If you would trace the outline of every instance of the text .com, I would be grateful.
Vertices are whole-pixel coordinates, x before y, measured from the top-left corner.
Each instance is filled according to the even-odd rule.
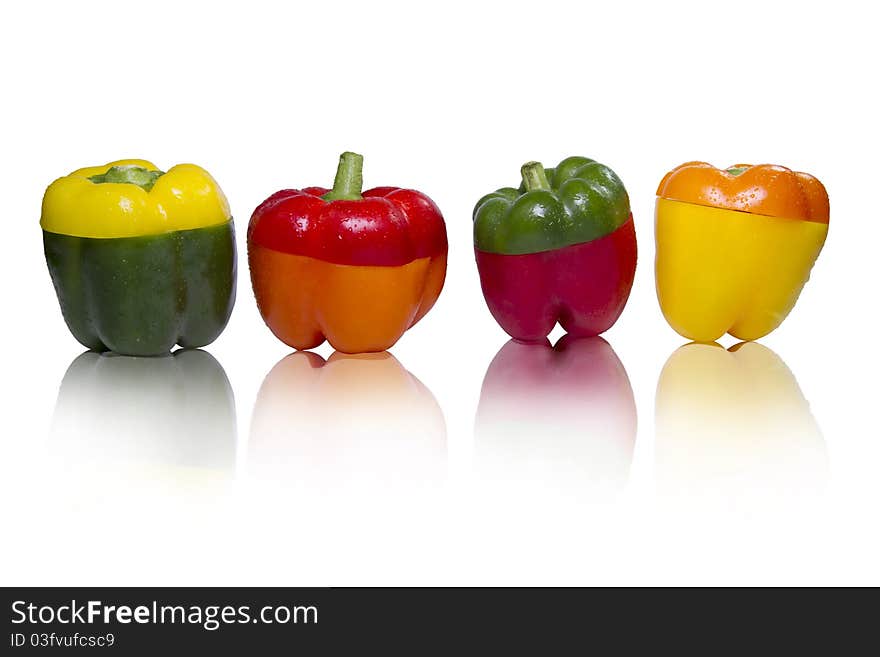
[[[57,605],[39,605],[25,601],[15,601],[12,605],[12,624],[98,624],[186,624],[199,625],[212,632],[224,625],[252,623],[273,624],[318,624],[318,608],[312,605],[271,605],[253,609],[248,605],[241,606],[221,605],[167,605],[154,601],[150,604],[133,606],[113,604],[95,600],[79,603],[75,600]]]

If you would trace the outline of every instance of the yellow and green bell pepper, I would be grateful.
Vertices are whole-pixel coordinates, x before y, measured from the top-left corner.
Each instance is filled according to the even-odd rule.
[[[120,160],[103,166],[80,169],[51,183],[43,197],[41,220],[46,259],[64,317],[74,337],[88,349],[140,356],[165,354],[175,346],[198,347],[211,343],[224,330],[235,300],[236,256],[234,229],[227,200],[211,175],[193,164],[178,164],[165,173],[146,160]]]

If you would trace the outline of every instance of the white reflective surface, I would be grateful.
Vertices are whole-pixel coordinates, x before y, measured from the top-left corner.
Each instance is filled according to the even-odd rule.
[[[19,538],[6,544],[11,581],[248,583],[453,582],[507,583],[740,580],[761,572],[760,581],[799,582],[816,552],[840,536],[871,536],[864,510],[872,503],[873,465],[857,456],[871,451],[870,428],[860,423],[840,428],[864,409],[847,390],[839,390],[849,415],[829,414],[838,463],[815,413],[816,399],[775,352],[758,343],[727,350],[715,344],[675,347],[665,363],[629,358],[639,378],[633,379],[608,339],[561,340],[554,347],[508,342],[481,363],[439,356],[434,365],[449,374],[437,379],[451,410],[394,355],[284,354],[262,367],[253,359],[230,358],[252,394],[236,394],[218,359],[201,350],[162,358],[140,359],[85,353],[59,372],[58,397],[45,397],[44,434],[8,434],[4,441],[4,518]],[[856,563],[871,541],[846,541]],[[813,379],[828,400],[838,389]]]

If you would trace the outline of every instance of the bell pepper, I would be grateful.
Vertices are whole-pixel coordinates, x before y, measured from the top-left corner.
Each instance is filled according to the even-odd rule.
[[[625,369],[610,344],[600,337],[576,338],[570,334],[564,336],[552,347],[547,339],[530,343],[511,340],[501,348],[487,369],[482,386],[474,431],[476,462],[492,471],[500,470],[519,485],[543,471],[542,481],[552,481],[568,492],[586,487],[595,493],[609,485],[617,490],[627,481],[636,443],[637,415],[633,391]]]
[[[394,345],[404,332],[421,319],[435,303],[444,285],[447,256],[447,240],[444,219],[432,200],[418,191],[393,187],[379,187],[362,192],[362,157],[356,153],[342,153],[333,188],[311,187],[278,191],[257,207],[251,218],[248,231],[248,254],[253,288],[263,320],[279,339],[295,349],[312,349],[327,340],[338,351],[349,353],[383,351]]]
[[[596,336],[611,327],[623,311],[633,283],[637,256],[636,240],[628,195],[621,181],[609,167],[584,157],[568,157],[555,168],[545,169],[539,162],[530,162],[521,167],[522,183],[519,188],[502,188],[481,198],[473,211],[475,253],[484,297],[491,313],[503,329],[514,338],[524,341],[538,341],[546,337],[558,322],[568,333],[578,336]]]
[[[814,176],[775,165],[736,165],[723,171],[704,162],[688,162],[667,173],[658,187],[656,206],[656,288],[661,309],[670,326],[684,337],[700,342],[713,342],[727,332],[740,340],[754,340],[763,337],[779,326],[794,306],[825,241],[829,223],[829,203],[826,189]]]
[[[53,182],[44,193],[41,219],[45,256],[65,321],[75,338],[89,349],[138,356],[166,354],[176,343],[183,347],[201,347],[214,341],[227,324],[235,300],[236,254],[233,224],[226,198],[212,177],[200,167],[183,163],[163,172],[145,160],[120,160],[103,166],[83,168]]]

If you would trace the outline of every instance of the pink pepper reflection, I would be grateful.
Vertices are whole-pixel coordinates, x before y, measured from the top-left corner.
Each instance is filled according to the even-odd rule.
[[[514,485],[525,484],[544,490],[554,489],[560,492],[582,494],[589,498],[613,496],[627,483],[636,440],[637,416],[633,392],[625,369],[610,345],[600,337],[580,338],[566,335],[553,347],[547,339],[536,343],[523,343],[513,340],[506,343],[491,362],[484,379],[475,427],[476,459],[481,475],[494,481],[506,481]]]

